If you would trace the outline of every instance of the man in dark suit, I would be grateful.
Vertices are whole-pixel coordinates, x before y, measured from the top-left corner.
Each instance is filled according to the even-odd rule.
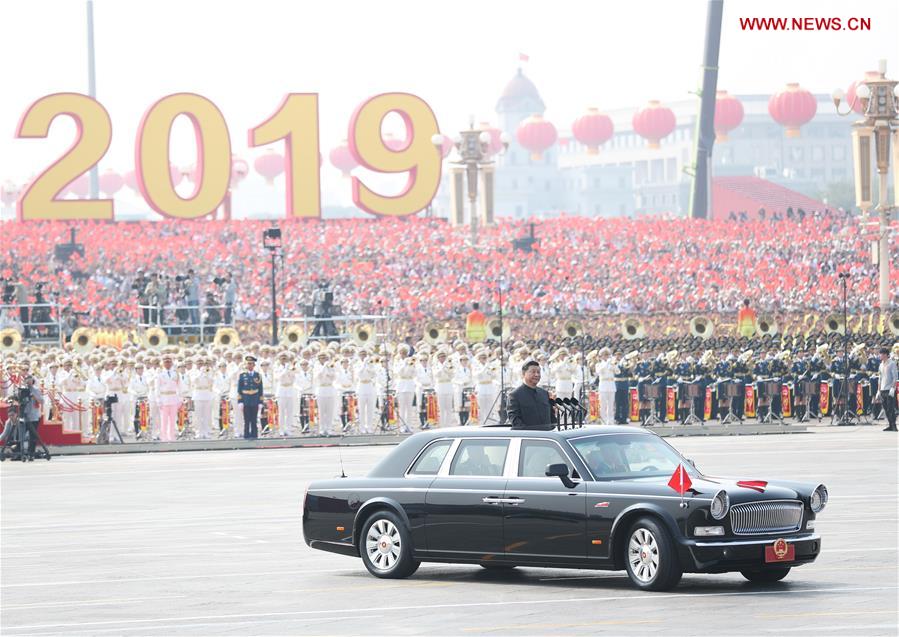
[[[550,429],[557,420],[550,403],[549,393],[538,386],[541,376],[540,364],[532,360],[522,366],[523,383],[510,394],[508,416],[513,428],[522,429]]]

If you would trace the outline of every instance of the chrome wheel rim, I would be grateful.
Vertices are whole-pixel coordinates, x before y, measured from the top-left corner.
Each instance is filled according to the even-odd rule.
[[[378,519],[370,526],[366,535],[366,550],[370,562],[375,569],[381,571],[388,571],[392,569],[400,557],[402,548],[400,535],[398,529],[389,519]]]
[[[659,564],[659,549],[655,538],[651,531],[645,528],[638,528],[633,532],[628,545],[628,562],[632,573],[640,582],[647,583],[653,580],[658,570]]]

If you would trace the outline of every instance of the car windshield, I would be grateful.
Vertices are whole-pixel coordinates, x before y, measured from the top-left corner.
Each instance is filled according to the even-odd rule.
[[[671,447],[655,435],[633,434],[610,435],[606,434],[573,439],[570,442],[596,479],[600,480],[671,475],[679,464],[683,464],[688,473],[695,478],[698,474],[695,469],[688,463]]]

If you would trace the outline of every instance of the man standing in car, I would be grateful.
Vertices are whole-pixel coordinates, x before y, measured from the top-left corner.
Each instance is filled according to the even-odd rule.
[[[542,388],[538,387],[541,377],[540,364],[531,359],[522,366],[523,383],[510,394],[508,416],[512,427],[519,429],[549,429],[557,420],[552,408],[548,392]]]

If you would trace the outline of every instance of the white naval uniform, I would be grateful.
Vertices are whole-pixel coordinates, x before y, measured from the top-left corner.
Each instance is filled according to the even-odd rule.
[[[459,365],[455,368],[453,380],[454,390],[454,402],[456,411],[462,411],[464,403],[463,391],[467,388],[473,386],[473,380],[471,367]],[[463,425],[467,420],[467,416],[463,414],[462,419]]]
[[[596,371],[599,382],[598,387],[600,406],[600,416],[603,424],[610,425],[614,425],[614,404],[616,387],[615,384],[615,375],[620,373],[620,369],[611,358],[599,361],[596,366]]]
[[[335,418],[337,414],[337,389],[335,388],[336,374],[331,364],[320,367],[315,376],[315,393],[318,410],[318,425],[319,433],[323,435],[331,435]]]
[[[374,431],[376,420],[376,405],[378,392],[376,386],[378,375],[378,370],[376,366],[370,363],[363,363],[356,370],[356,393],[358,404],[359,429],[361,433],[368,434]]]
[[[198,439],[210,439],[213,420],[213,408],[215,404],[214,377],[211,370],[200,368],[191,379],[192,397],[194,408],[194,428]]]
[[[283,437],[291,434],[291,429],[296,422],[299,399],[297,385],[297,373],[290,367],[281,368],[276,374],[277,380],[276,396],[278,407],[278,430]]]
[[[574,376],[575,370],[573,365],[568,360],[564,360],[553,366],[553,375],[555,379],[555,394],[557,398],[569,398],[573,397],[574,389]]]
[[[486,425],[488,421],[497,422],[499,414],[498,389],[496,382],[496,375],[489,362],[476,369],[474,373],[475,388],[478,404],[478,425],[482,426]]]
[[[452,365],[447,362],[442,365],[436,365],[434,374],[435,380],[435,388],[438,406],[439,424],[440,427],[452,427],[458,424],[457,417],[454,408],[454,386],[453,382],[454,374],[454,370]]]
[[[111,412],[113,420],[120,433],[124,436],[132,429],[129,414],[133,417],[132,397],[128,390],[128,378],[117,369],[102,373],[101,378],[106,387],[106,397],[116,395],[118,401],[111,405]],[[112,438],[112,432],[110,432],[110,441]]]
[[[177,434],[176,429],[178,411],[182,401],[182,381],[178,372],[172,368],[168,370],[161,368],[156,379],[156,391],[160,412],[160,441],[169,442],[175,441]]]
[[[141,400],[148,400],[150,392],[150,380],[146,372],[139,373],[135,372],[131,377],[129,384],[129,392],[133,398],[136,405]],[[153,425],[148,412],[148,434],[152,432]]]
[[[70,431],[77,431],[87,436],[91,435],[89,405],[85,392],[86,384],[79,372],[74,369],[62,377],[60,384],[63,398],[62,405],[62,416],[64,429]]]
[[[415,368],[412,363],[406,361],[402,361],[397,364],[396,375],[396,397],[398,408],[399,423],[401,432],[408,433],[412,431],[413,427],[418,420],[413,404],[416,388],[415,378],[416,374]]]

